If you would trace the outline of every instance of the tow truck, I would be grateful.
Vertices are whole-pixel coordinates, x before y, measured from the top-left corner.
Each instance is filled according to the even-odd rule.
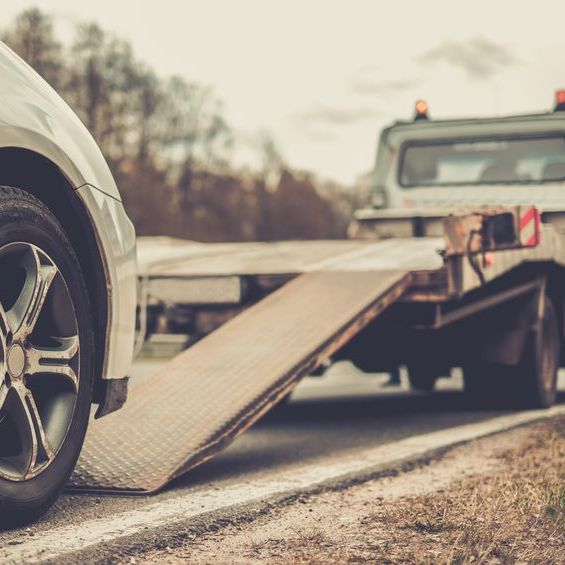
[[[346,241],[206,244],[160,237],[139,241],[139,325],[142,338],[153,332],[178,332],[188,340],[188,347],[156,374],[133,387],[125,408],[92,424],[70,486],[83,491],[139,493],[156,492],[173,479],[214,456],[286,396],[302,378],[339,359],[351,359],[362,371],[387,371],[405,364],[414,387],[431,391],[436,380],[457,368],[463,369],[466,394],[476,403],[504,402],[517,407],[548,407],[555,401],[557,369],[564,364],[565,290],[565,112],[565,94],[559,94],[555,113],[503,118],[434,121],[429,119],[426,104],[419,102],[413,122],[400,122],[384,130],[379,143],[372,206],[355,213]]]

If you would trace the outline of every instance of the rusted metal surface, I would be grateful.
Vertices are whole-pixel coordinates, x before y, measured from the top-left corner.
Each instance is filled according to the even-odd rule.
[[[298,380],[327,358],[402,294],[409,285],[411,277],[408,270],[317,272],[301,275],[227,323],[181,354],[156,375],[133,389],[129,401],[121,411],[92,424],[81,456],[71,481],[73,488],[114,492],[151,492],[159,489],[173,478],[213,456],[247,428],[294,386]]]
[[[460,297],[508,273],[519,266],[531,263],[550,263],[565,267],[565,241],[562,234],[555,229],[552,224],[541,224],[538,245],[498,250],[479,255],[480,260],[476,263],[474,268],[467,256],[452,255],[446,258],[444,269],[432,270],[426,270],[414,273],[414,286],[403,296],[402,301],[429,302],[439,302]],[[480,277],[477,271],[477,266],[480,271]]]
[[[536,279],[535,280],[513,285],[509,288],[490,294],[483,298],[475,299],[471,302],[461,304],[461,300],[456,302],[458,306],[454,308],[446,309],[442,303],[437,304],[436,315],[433,322],[424,326],[414,326],[417,327],[439,329],[476,314],[525,295],[531,293],[540,287],[540,281]]]

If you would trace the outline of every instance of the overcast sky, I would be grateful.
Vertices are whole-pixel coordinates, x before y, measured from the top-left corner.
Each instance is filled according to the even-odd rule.
[[[266,128],[273,133],[286,160],[294,166],[312,170],[324,177],[349,182],[372,167],[378,130],[393,119],[410,117],[415,98],[428,99],[433,116],[443,117],[537,111],[550,108],[556,87],[565,87],[565,0],[514,1],[510,0],[429,0],[425,1],[315,0],[81,0],[2,1],[3,23],[27,6],[37,5],[57,18],[62,33],[77,21],[92,20],[132,42],[139,57],[150,63],[159,74],[177,74],[212,86],[225,104],[226,117],[242,138]]]

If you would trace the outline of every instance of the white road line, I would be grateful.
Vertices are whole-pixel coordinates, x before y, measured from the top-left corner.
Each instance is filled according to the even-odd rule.
[[[391,467],[403,461],[420,457],[431,451],[447,447],[537,420],[565,414],[565,406],[561,405],[548,410],[528,411],[494,418],[484,421],[412,437],[392,443],[369,449],[362,450],[336,461],[330,461],[289,468],[289,470],[250,485],[245,483],[186,494],[181,497],[149,504],[144,508],[127,511],[112,516],[88,520],[77,525],[57,527],[40,533],[20,544],[21,537],[16,538],[18,545],[8,545],[0,550],[0,562],[27,563],[56,559],[72,553],[141,533],[146,535],[149,530],[182,522],[212,512],[300,491],[306,491],[326,483],[338,481],[342,478],[369,473],[376,468]]]

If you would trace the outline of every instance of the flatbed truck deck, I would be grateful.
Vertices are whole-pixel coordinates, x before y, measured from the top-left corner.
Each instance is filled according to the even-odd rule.
[[[299,380],[335,360],[348,358],[365,371],[390,370],[402,364],[407,365],[413,386],[424,389],[455,366],[463,367],[477,398],[495,396],[502,373],[508,396],[538,406],[551,404],[563,336],[563,293],[561,289],[565,259],[563,236],[550,225],[540,225],[537,209],[529,206],[448,216],[442,218],[443,237],[438,237],[436,224],[419,220],[419,235],[368,241],[346,241],[231,244],[204,244],[154,238],[140,244],[140,312],[152,310],[158,321],[149,323],[150,314],[143,315],[142,333],[179,328],[189,337],[188,347],[157,374],[134,388],[125,408],[92,424],[70,487],[88,491],[143,493],[157,491],[174,478],[215,455],[289,393]],[[532,227],[522,219],[532,218],[536,238],[525,241],[523,235]],[[393,222],[413,224],[410,214],[396,213]]]

